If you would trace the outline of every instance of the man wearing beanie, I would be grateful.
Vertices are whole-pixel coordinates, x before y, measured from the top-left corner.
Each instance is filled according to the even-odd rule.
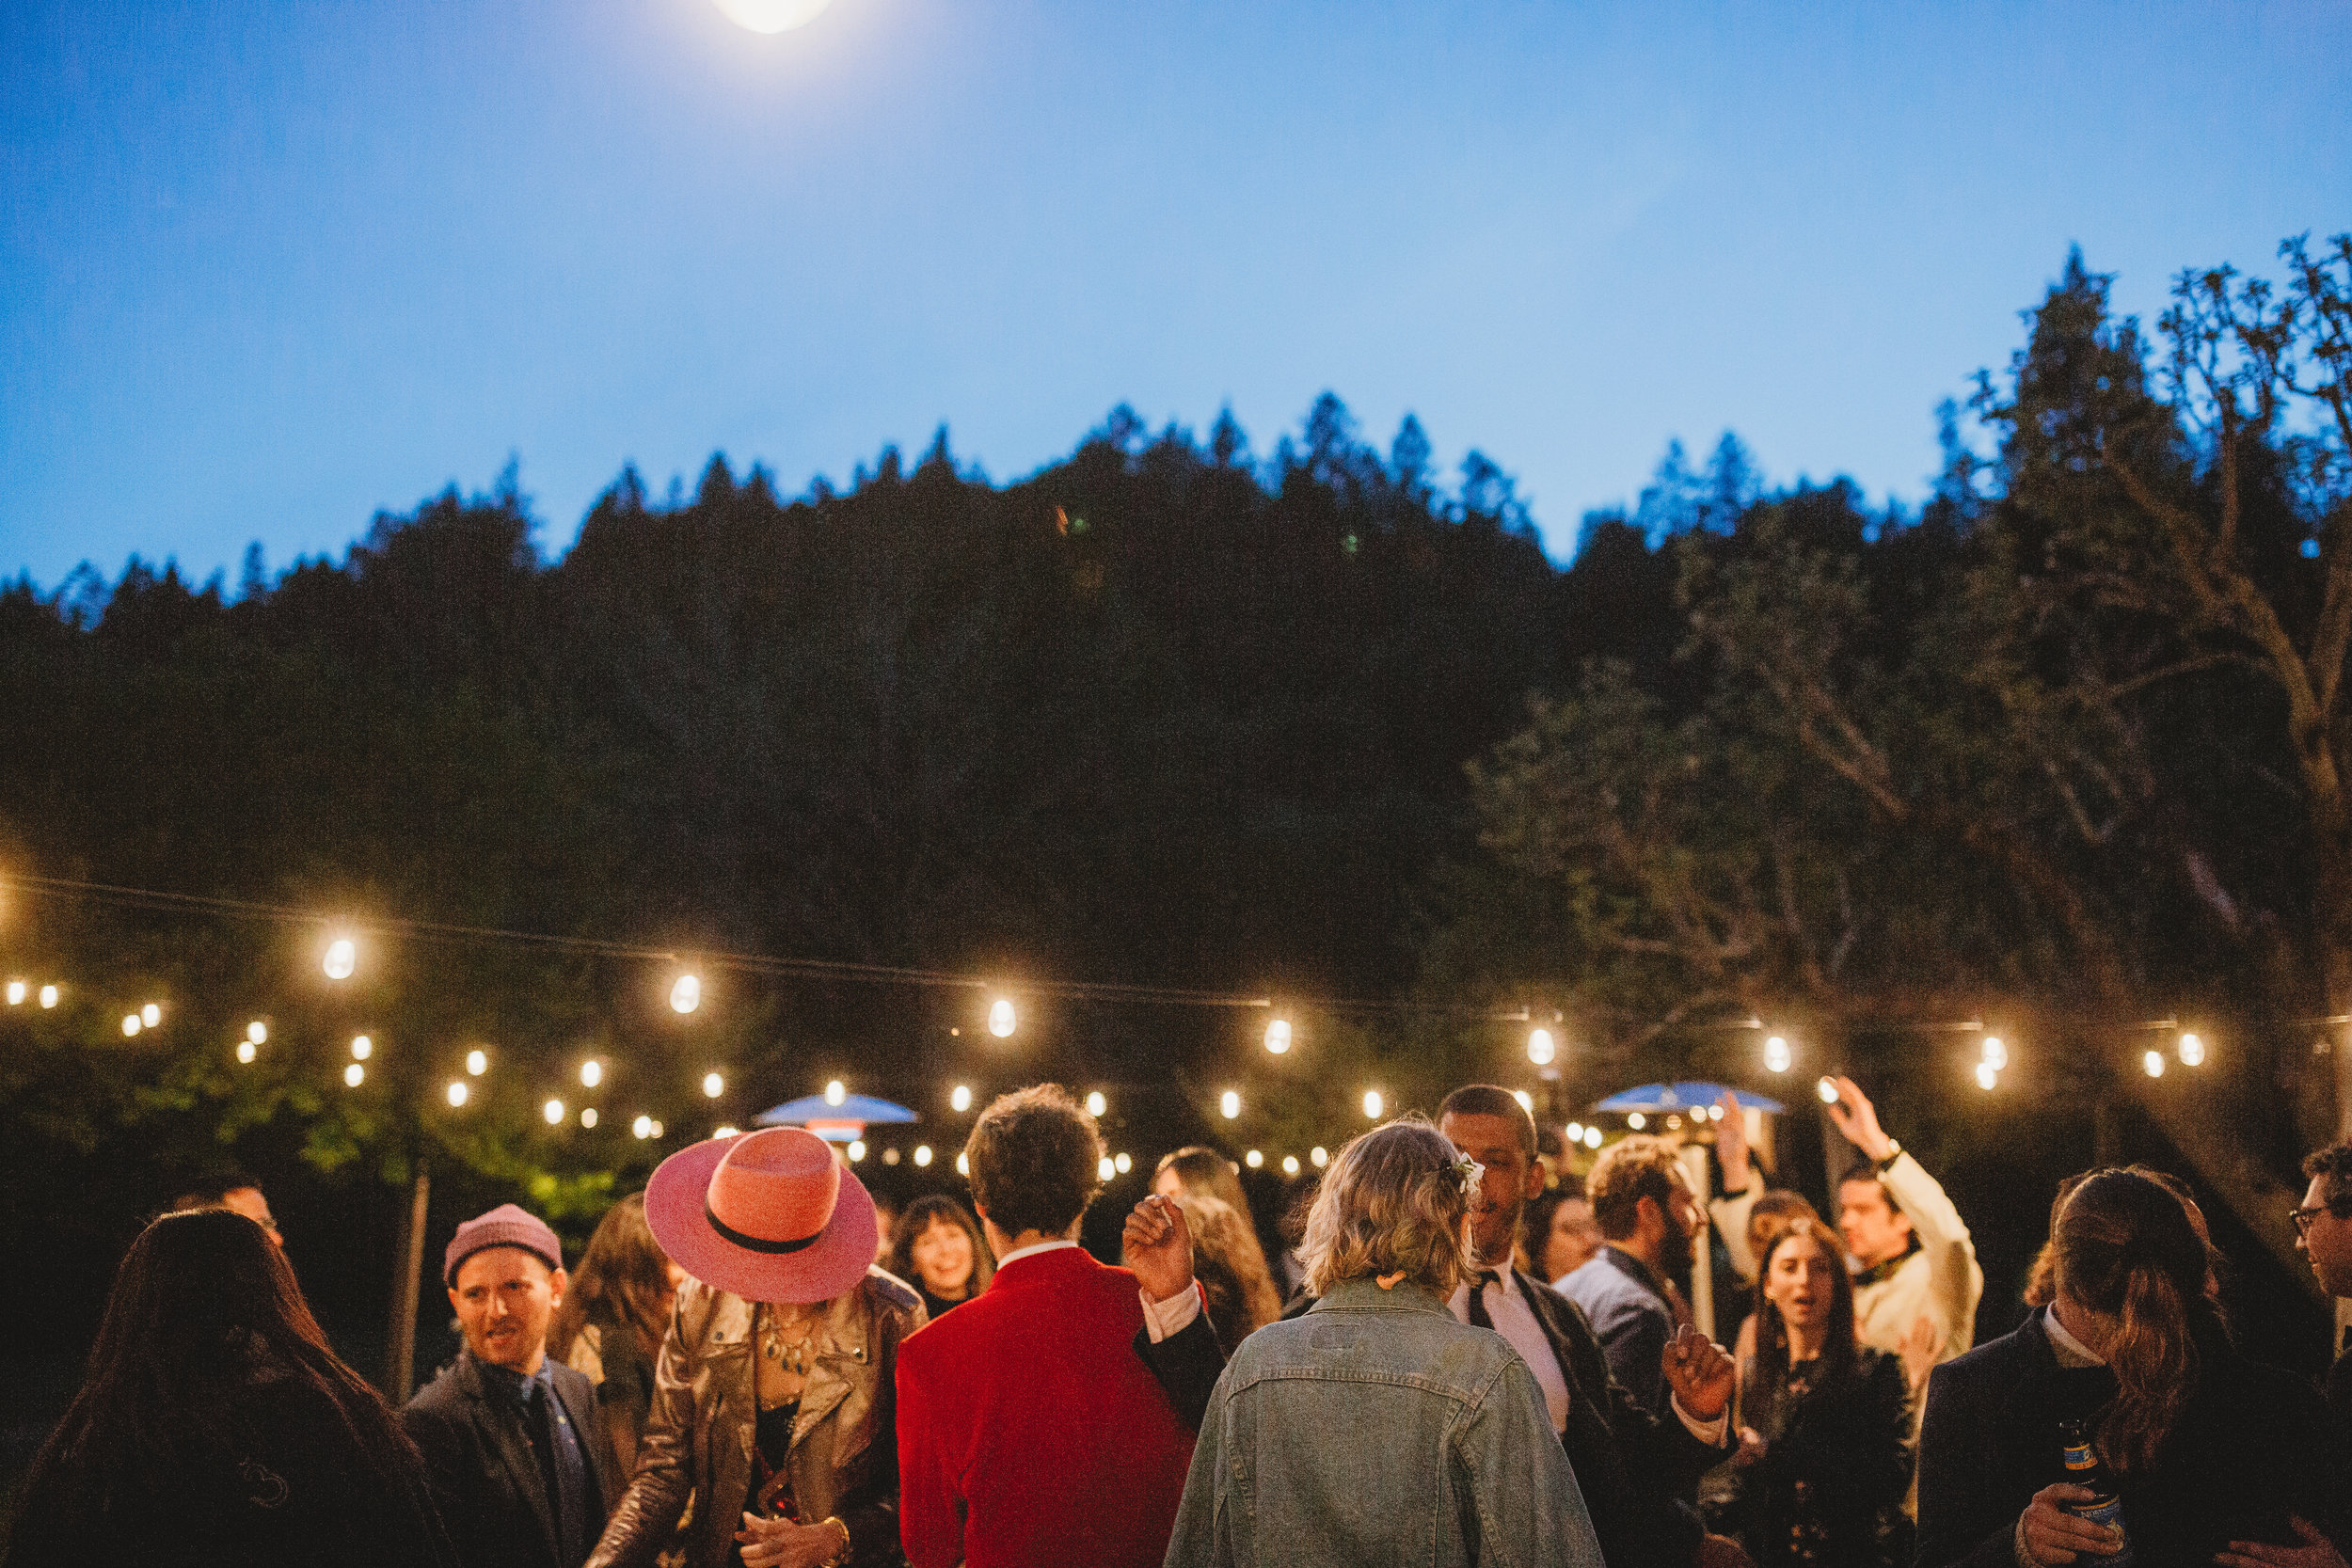
[[[590,1439],[596,1398],[586,1377],[545,1355],[547,1329],[566,1285],[559,1240],[544,1221],[509,1203],[460,1225],[445,1251],[444,1280],[465,1340],[460,1356],[403,1409],[402,1423],[427,1461],[435,1501],[466,1568],[579,1568],[598,1538],[619,1487],[603,1467],[601,1445]]]

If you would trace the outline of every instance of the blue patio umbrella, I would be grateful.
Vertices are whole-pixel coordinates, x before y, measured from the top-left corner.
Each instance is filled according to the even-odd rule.
[[[848,1094],[837,1105],[821,1094],[803,1097],[762,1112],[752,1119],[760,1126],[803,1126],[827,1140],[843,1144],[858,1139],[867,1125],[914,1123],[920,1120],[918,1114],[899,1104],[874,1097]]]
[[[1727,1085],[1703,1081],[1680,1081],[1671,1084],[1649,1084],[1627,1089],[1599,1101],[1593,1109],[1610,1113],[1652,1113],[1690,1111],[1714,1105],[1724,1093],[1730,1093],[1742,1108],[1775,1114],[1783,1113],[1786,1107],[1772,1099]]]

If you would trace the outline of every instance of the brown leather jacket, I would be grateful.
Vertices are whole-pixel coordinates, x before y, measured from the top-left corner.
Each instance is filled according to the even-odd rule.
[[[587,1568],[650,1568],[692,1495],[696,1513],[688,1532],[688,1568],[726,1568],[751,1488],[756,1417],[753,1345],[755,1304],[691,1279],[680,1288],[671,1327],[658,1360],[652,1408],[628,1489],[588,1560]],[[898,1342],[928,1321],[917,1293],[877,1267],[855,1289],[830,1302],[814,1363],[805,1379],[790,1452],[792,1492],[803,1521],[839,1514],[851,1528],[854,1560],[862,1565],[900,1561],[897,1519],[896,1359]]]

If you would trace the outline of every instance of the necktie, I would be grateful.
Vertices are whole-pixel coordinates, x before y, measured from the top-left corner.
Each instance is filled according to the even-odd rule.
[[[1495,1270],[1481,1270],[1472,1277],[1467,1305],[1467,1318],[1470,1325],[1492,1329],[1494,1324],[1483,1300],[1484,1291],[1488,1283],[1499,1283],[1499,1275]]]

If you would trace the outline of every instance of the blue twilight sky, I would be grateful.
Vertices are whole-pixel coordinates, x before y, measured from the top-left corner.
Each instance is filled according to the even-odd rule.
[[[2130,309],[2153,316],[2171,271],[2219,260],[2266,269],[2283,234],[2352,229],[2352,3],[1570,5],[1362,0],[841,0],[808,28],[771,39],[739,30],[707,0],[13,0],[1,9],[0,572],[51,586],[85,558],[112,577],[133,551],[207,575],[260,539],[274,571],[300,552],[340,552],[379,507],[405,511],[447,483],[485,489],[512,452],[555,551],[626,461],[658,492],[718,450],[771,467],[788,494],[948,423],[959,456],[1010,478],[1065,452],[1119,401],[1203,431],[1229,401],[1263,454],[1330,387],[1381,445],[1416,410],[1449,464],[1475,444],[1517,475],[1558,554],[1585,509],[1632,498],[1674,435],[1699,450],[1736,428],[1773,481],[1850,472],[1874,496],[1917,497],[1935,462],[1933,405],[2017,346],[2019,322],[2077,241]]]

